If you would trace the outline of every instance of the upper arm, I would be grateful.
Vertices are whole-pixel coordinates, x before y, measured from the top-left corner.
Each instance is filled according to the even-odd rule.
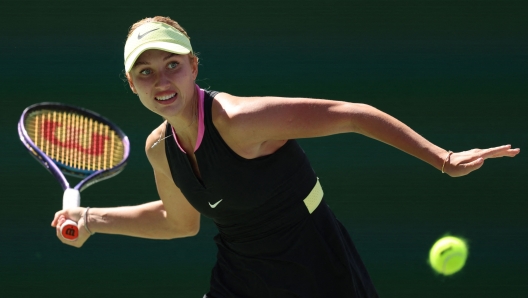
[[[187,200],[179,188],[175,184],[172,178],[165,153],[165,148],[164,139],[153,147],[152,146],[155,142],[159,140],[160,133],[164,134],[165,122],[159,127],[153,131],[147,139],[146,146],[146,154],[151,165],[154,171],[156,186],[159,196],[163,203],[165,210],[167,219],[177,228],[187,230],[193,234],[198,232],[200,224],[200,214]]]
[[[355,132],[359,130],[354,121],[354,115],[359,113],[365,105],[339,101],[305,98],[259,97],[236,97],[222,93],[220,99],[225,120],[229,121],[230,135],[238,135],[245,140],[257,142],[272,140],[281,140],[324,136],[348,132]]]

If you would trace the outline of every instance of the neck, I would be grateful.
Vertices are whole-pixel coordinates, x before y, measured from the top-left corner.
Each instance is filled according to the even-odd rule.
[[[195,144],[197,139],[198,133],[198,99],[199,95],[196,91],[190,102],[187,106],[184,113],[183,113],[182,117],[168,118],[167,120],[171,125],[174,129],[177,135],[178,141],[183,148],[188,152],[193,152]]]
[[[171,125],[176,129],[181,130],[186,130],[192,127],[197,123],[198,113],[198,105],[199,93],[195,90],[190,98],[186,98],[182,99],[184,106],[182,111],[176,115],[170,116],[166,118]]]
[[[195,100],[192,102],[191,111],[191,117],[192,119],[190,123],[187,127],[188,128],[189,128],[194,125],[197,121],[198,113],[198,102],[196,94],[194,97]]]

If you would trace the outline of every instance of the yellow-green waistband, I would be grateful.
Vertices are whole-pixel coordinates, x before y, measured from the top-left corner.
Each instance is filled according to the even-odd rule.
[[[309,194],[304,200],[304,202],[310,214],[317,208],[322,200],[323,196],[323,190],[318,179],[316,184]]]

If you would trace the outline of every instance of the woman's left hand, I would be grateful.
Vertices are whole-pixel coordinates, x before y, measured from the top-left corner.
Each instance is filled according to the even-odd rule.
[[[485,149],[476,149],[460,152],[452,153],[446,163],[443,171],[452,177],[458,177],[466,175],[475,170],[479,169],[484,164],[484,160],[489,158],[508,157],[514,157],[520,152],[520,148],[511,149],[511,144],[497,147]]]

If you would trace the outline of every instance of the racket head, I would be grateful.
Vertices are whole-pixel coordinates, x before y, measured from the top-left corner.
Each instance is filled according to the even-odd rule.
[[[60,181],[64,189],[68,189],[68,183],[61,173],[83,179],[74,189],[81,190],[96,182],[115,176],[123,170],[127,162],[130,151],[129,139],[119,127],[103,116],[87,109],[61,103],[45,102],[32,105],[24,110],[18,124],[18,130],[21,141],[32,155],[52,173]]]

